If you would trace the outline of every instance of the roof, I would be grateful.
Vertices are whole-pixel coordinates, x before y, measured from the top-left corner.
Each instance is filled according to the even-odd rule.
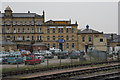
[[[35,13],[12,13],[12,17],[44,17],[41,15],[39,15]],[[4,17],[4,13],[0,13],[0,17]]]
[[[3,40],[5,41],[0,41],[0,44],[3,45],[14,45],[16,44],[10,41],[7,41]]]
[[[115,43],[113,42],[117,43],[115,42],[120,42],[120,35],[116,35],[118,36],[111,42]]]
[[[11,9],[8,5],[5,10],[11,10]]]
[[[37,42],[32,45],[34,46],[45,46],[45,44],[38,42]]]
[[[106,39],[111,39],[111,36],[112,34],[104,34],[104,37],[106,37]],[[117,34],[113,34],[113,40],[114,39],[115,39],[119,36]]]
[[[78,34],[91,34],[89,33],[98,34],[99,33],[100,34],[104,32],[100,32],[92,29],[85,29],[83,30],[78,32]]]

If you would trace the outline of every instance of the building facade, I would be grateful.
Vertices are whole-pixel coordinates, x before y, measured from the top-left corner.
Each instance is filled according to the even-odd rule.
[[[78,32],[78,25],[76,21],[74,24],[70,22],[72,21],[70,20],[61,20],[63,21],[57,20],[49,20],[45,22],[45,14],[44,10],[42,15],[40,15],[35,13],[31,13],[29,10],[28,13],[13,13],[12,9],[8,6],[4,11],[4,13],[1,13],[0,18],[1,16],[1,22],[2,36],[2,40],[9,40],[19,45],[20,44],[27,45],[31,45],[35,43],[44,43],[48,48],[52,48],[52,47],[61,49],[62,50],[85,50],[85,47],[92,46],[96,46],[93,48],[100,50],[105,50],[105,46],[104,48],[102,47],[98,48],[98,45],[101,46],[105,45],[106,47],[107,43],[104,37],[103,38],[103,33],[97,32],[97,33],[93,31],[93,32],[88,33],[84,33],[84,32],[86,29],[83,31],[79,30]],[[96,42],[100,40],[103,42]]]

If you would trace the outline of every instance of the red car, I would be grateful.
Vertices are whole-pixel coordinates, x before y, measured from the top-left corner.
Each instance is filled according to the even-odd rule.
[[[40,64],[41,63],[41,59],[37,56],[33,55],[28,55],[30,56],[26,56],[25,65],[29,64],[33,65],[31,64]]]

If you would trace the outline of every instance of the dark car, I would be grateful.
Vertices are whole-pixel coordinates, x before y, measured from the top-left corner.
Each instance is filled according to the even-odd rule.
[[[80,51],[72,51],[69,56],[71,60],[72,59],[78,59],[80,56]]]
[[[64,59],[68,58],[69,52],[70,51],[63,51],[59,52],[57,56],[58,56],[58,59],[61,59],[59,58]]]

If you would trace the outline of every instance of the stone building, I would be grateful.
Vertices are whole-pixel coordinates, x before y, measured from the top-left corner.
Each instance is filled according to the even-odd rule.
[[[13,13],[12,9],[8,6],[4,11],[4,13],[1,13],[0,16],[2,20],[1,24],[2,26],[2,35],[3,40],[9,40],[16,43],[16,44],[31,45],[35,43],[36,42],[40,42],[45,44],[48,48],[53,47],[59,48],[63,50],[76,50],[78,49],[77,44],[77,29],[78,25],[77,22],[73,24],[72,25],[71,20],[64,21],[66,20],[58,21],[50,20],[45,22],[45,14],[44,10],[42,15],[40,15],[35,13],[31,13],[29,10],[28,13]]]
[[[103,51],[107,51],[107,41],[103,34],[103,32],[101,32],[91,29],[90,30],[88,25],[87,24],[86,29],[83,30],[78,32],[78,46],[79,44],[78,49],[81,50],[86,50],[86,52],[88,48],[91,48],[97,50]]]
[[[49,20],[45,22],[45,14],[44,10],[42,15],[40,15],[36,13],[31,13],[29,10],[28,13],[14,13],[10,7],[8,6],[4,11],[4,13],[0,13],[0,20],[2,27],[1,25],[1,30],[2,30],[0,35],[1,35],[2,40],[8,40],[13,42],[17,44],[16,45],[20,47],[20,48],[24,47],[25,44],[26,46],[25,48],[22,49],[28,48],[27,47],[28,46],[32,46],[33,44],[38,43],[44,44],[48,47],[46,48],[58,48],[62,50],[84,50],[91,47],[92,48],[99,50],[107,51],[106,50],[107,42],[105,37],[103,36],[103,32],[100,32],[95,30],[89,29],[89,26],[86,26],[87,28],[81,31],[82,30],[78,30],[78,26],[77,22],[73,23],[71,23],[71,20]],[[23,46],[20,46],[21,45]],[[30,48],[32,47],[29,47]]]

